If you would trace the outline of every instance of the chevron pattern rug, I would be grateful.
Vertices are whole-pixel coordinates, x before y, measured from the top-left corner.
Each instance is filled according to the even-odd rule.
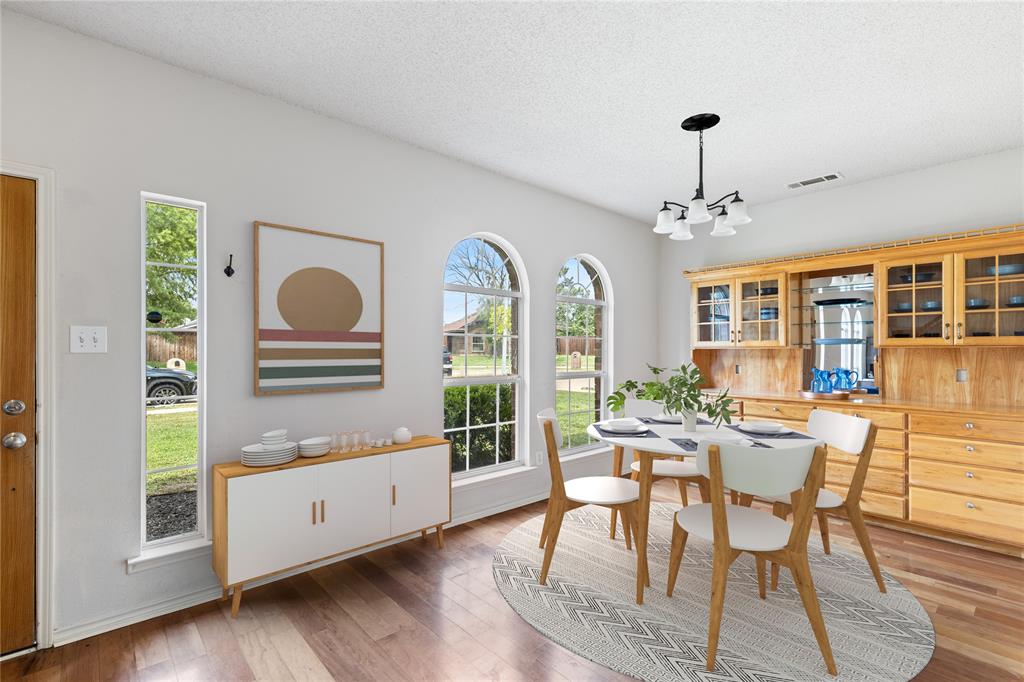
[[[543,515],[512,529],[495,552],[492,571],[499,590],[514,610],[545,636],[581,656],[635,678],[654,681],[777,682],[792,680],[891,681],[912,679],[931,658],[936,637],[928,614],[911,593],[892,577],[884,574],[888,594],[879,593],[864,557],[836,550],[825,556],[816,537],[810,549],[811,568],[839,673],[838,679],[828,675],[797,592],[787,569],[783,569],[778,591],[758,599],[754,557],[744,553],[730,569],[715,673],[705,671],[711,568],[711,543],[690,536],[673,598],[665,595],[673,516],[678,506],[654,503],[651,512],[649,548],[651,583],[642,606],[635,604],[635,554],[625,549],[620,527],[617,541],[608,538],[609,510],[585,506],[566,515],[545,587],[538,582],[543,553],[537,546]]]

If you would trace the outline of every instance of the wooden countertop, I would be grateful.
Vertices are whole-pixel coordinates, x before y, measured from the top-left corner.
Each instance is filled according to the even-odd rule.
[[[837,408],[848,406],[862,406],[897,411],[920,411],[944,413],[956,413],[1007,418],[1024,418],[1024,406],[974,405],[969,406],[954,404],[907,400],[895,400],[873,395],[862,394],[847,400],[807,400],[796,394],[745,392],[734,393],[730,391],[729,396],[739,400],[757,400],[830,406]],[[721,389],[707,388],[706,392],[715,393]]]
[[[315,458],[306,458],[300,457],[290,462],[279,465],[263,467],[252,467],[244,465],[239,461],[216,464],[212,468],[214,474],[229,478],[269,472],[293,469],[301,467],[348,460],[397,452],[438,445],[448,445],[450,441],[432,436],[422,435],[414,436],[410,443],[368,448],[341,453],[331,453]]]

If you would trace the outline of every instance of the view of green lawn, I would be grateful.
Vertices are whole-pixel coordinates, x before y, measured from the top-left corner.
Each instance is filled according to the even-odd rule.
[[[555,409],[563,435],[562,447],[566,448],[579,446],[592,442],[586,432],[587,427],[598,418],[594,411],[576,413],[569,415],[570,410],[583,410],[592,404],[593,394],[588,392],[561,390],[556,390],[556,400]]]
[[[490,355],[471,355],[467,358],[460,354],[452,354],[452,376],[463,376],[467,366],[471,375],[489,373],[494,361]],[[577,371],[596,371],[596,355],[582,355],[580,367],[571,369]],[[570,371],[568,356],[564,355],[556,355],[556,371]],[[489,370],[486,372],[478,372],[473,370]],[[502,360],[499,356],[499,365]]]
[[[196,410],[167,412],[159,410],[148,410],[146,419],[147,429],[147,470],[196,464],[198,456],[198,424]],[[147,496],[195,490],[196,484],[196,469],[190,469],[152,474],[147,477],[146,491]]]

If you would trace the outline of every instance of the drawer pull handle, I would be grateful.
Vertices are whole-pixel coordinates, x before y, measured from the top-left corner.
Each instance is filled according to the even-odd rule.
[[[966,477],[969,479],[973,479],[974,477],[974,476],[973,472],[969,471],[966,472]]]
[[[970,422],[968,422],[964,424],[965,428],[969,430],[973,430],[974,428],[974,424]]]
[[[392,499],[392,506],[396,506],[397,502],[397,487],[396,485],[392,485],[392,491],[391,489],[392,495],[391,494]]]
[[[325,500],[321,499],[320,504],[320,522],[323,523],[325,522]]]
[[[862,415],[859,413],[855,412],[854,414],[853,412],[853,416],[857,418],[862,418]]]
[[[316,525],[317,523],[316,507],[316,503],[314,500],[312,503],[312,525]]]
[[[967,452],[971,453],[975,452],[975,447],[972,445],[967,445],[965,449],[966,449]]]
[[[972,502],[968,501],[965,506],[969,509],[975,509],[976,507],[976,505]]]
[[[778,407],[777,406],[773,406],[771,411],[778,412],[780,411]]]

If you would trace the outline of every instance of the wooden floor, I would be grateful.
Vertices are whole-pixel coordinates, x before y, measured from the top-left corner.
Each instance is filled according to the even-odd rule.
[[[0,669],[1,680],[282,680],[328,679],[353,680],[515,679],[621,680],[628,679],[577,656],[540,635],[509,608],[496,589],[491,574],[492,550],[512,527],[543,511],[543,504],[536,504],[450,529],[443,552],[419,538],[246,592],[238,620],[231,620],[226,604],[212,602],[61,647],[5,661]],[[938,634],[936,653],[918,680],[1024,680],[1024,561],[874,527],[871,533],[883,568],[906,585],[927,608]],[[833,545],[856,551],[848,525],[833,521]],[[655,499],[677,502],[674,485],[665,481],[656,485]]]

